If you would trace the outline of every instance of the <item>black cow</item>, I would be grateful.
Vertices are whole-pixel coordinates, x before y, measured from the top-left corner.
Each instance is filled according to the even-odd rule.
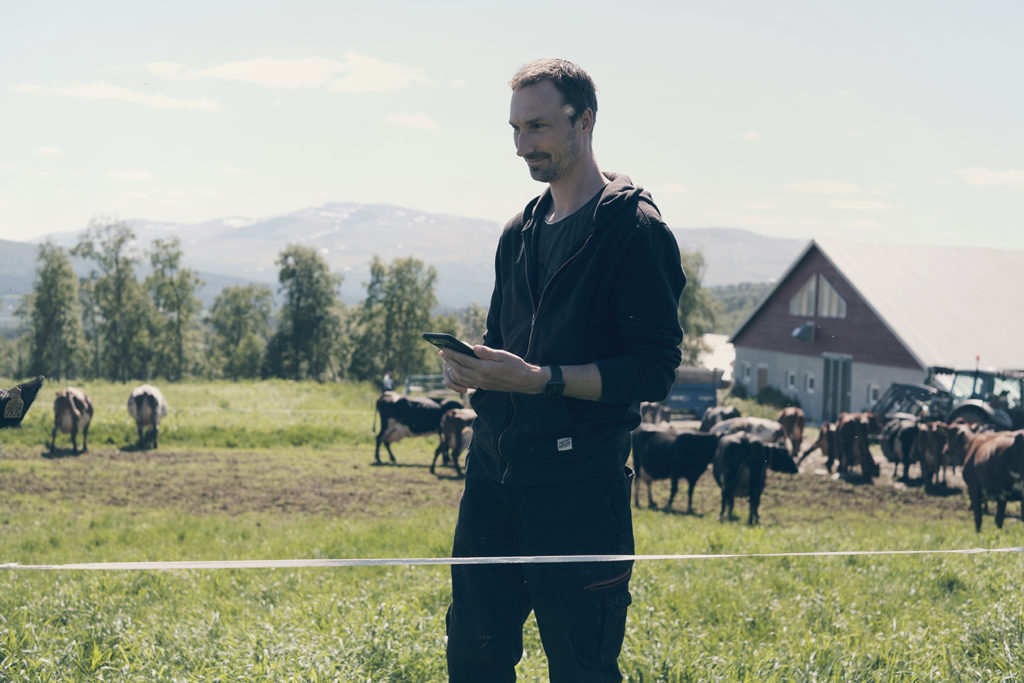
[[[401,396],[394,392],[385,392],[377,401],[376,407],[381,419],[381,428],[376,438],[375,459],[376,463],[380,464],[379,451],[383,442],[392,462],[397,462],[389,444],[411,436],[438,435],[441,418],[449,409],[460,409],[464,407],[459,401],[451,400],[441,401],[427,397]]]
[[[734,406],[713,406],[707,408],[703,415],[699,431],[704,432],[710,431],[713,426],[725,420],[741,416],[739,410]]]
[[[43,383],[44,377],[40,375],[34,379],[20,384],[8,390],[0,389],[0,429],[20,427],[21,422],[37,395]],[[2,445],[0,445],[0,455],[2,455]]]
[[[910,416],[906,417],[897,417],[890,420],[883,426],[879,439],[879,443],[882,451],[887,460],[894,463],[894,478],[904,480],[909,479],[909,466],[918,460],[918,455],[915,446],[919,425],[916,417]],[[901,462],[903,466],[903,475],[899,476],[899,469]]]
[[[639,494],[641,482],[647,483],[648,503],[651,508],[657,507],[653,500],[651,489],[653,480],[671,479],[671,492],[665,508],[670,510],[678,489],[678,479],[685,478],[688,483],[688,494],[687,513],[693,513],[692,498],[695,485],[712,460],[718,441],[715,435],[697,432],[678,432],[672,429],[660,428],[649,425],[642,425],[632,432],[633,465],[636,475],[634,503],[639,508]]]
[[[733,512],[735,496],[749,497],[749,509],[748,524],[755,525],[760,521],[758,511],[761,495],[765,487],[767,470],[770,462],[783,457],[792,464],[792,460],[787,448],[765,444],[748,433],[739,432],[721,437],[713,461],[713,476],[721,489],[722,497],[720,520],[735,519]]]
[[[671,409],[658,402],[642,402],[640,405],[641,419],[642,423],[649,423],[654,424],[662,422],[670,422],[672,414]]]

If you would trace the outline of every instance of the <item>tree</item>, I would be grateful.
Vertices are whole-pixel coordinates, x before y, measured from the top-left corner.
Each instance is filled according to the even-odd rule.
[[[152,246],[149,258],[154,272],[146,279],[146,289],[150,292],[156,315],[151,320],[155,367],[157,373],[176,381],[181,379],[186,369],[189,351],[195,347],[197,332],[195,325],[196,318],[201,309],[201,303],[195,295],[197,288],[203,283],[194,270],[181,268],[181,253],[180,240],[176,237],[168,239],[156,239]]]
[[[29,349],[28,372],[33,375],[44,375],[55,378],[63,378],[77,374],[84,356],[83,350],[84,340],[81,324],[77,280],[66,250],[48,241],[39,246],[37,253],[38,266],[32,292],[25,295],[19,314],[27,320]]]
[[[342,325],[342,313],[337,291],[342,281],[341,277],[330,273],[327,263],[313,248],[290,244],[280,255],[277,261],[281,290],[286,296],[280,315],[280,326],[268,345],[267,366],[271,374],[298,379],[306,377],[322,379],[329,375],[335,375],[334,358]]]
[[[357,379],[374,380],[380,377],[385,370],[393,370],[398,377],[424,372],[436,364],[433,348],[422,340],[421,332],[430,331],[435,321],[430,314],[437,302],[434,289],[437,278],[436,269],[413,257],[399,258],[386,265],[375,255],[370,265],[370,280],[367,284],[367,294],[356,315],[355,343],[350,367],[352,375]],[[454,317],[445,323],[449,327],[458,326]],[[435,330],[458,332],[454,330]]]
[[[251,284],[224,288],[215,300],[211,308],[209,321],[215,333],[215,348],[219,357],[219,364],[224,374],[232,379],[259,377],[263,359],[263,351],[269,331],[272,301],[272,292],[268,286]]]
[[[136,278],[134,267],[138,260],[130,251],[136,235],[125,222],[93,220],[71,254],[92,260],[100,269],[90,274],[87,290],[95,307],[94,318],[98,353],[96,361],[97,370],[113,381],[124,381],[133,377],[148,378],[152,353],[148,333],[149,305]]]
[[[483,335],[486,329],[486,319],[488,310],[475,301],[467,307],[461,310],[459,316],[459,321],[461,326],[460,337],[468,343],[473,344],[482,343]]]
[[[704,275],[705,259],[700,250],[690,251],[681,248],[682,267],[687,277],[687,283],[682,294],[678,309],[679,322],[684,332],[684,340],[681,346],[684,364],[696,365],[700,355],[710,350],[703,340],[703,335],[713,330],[715,321],[714,305],[709,292],[701,284]]]

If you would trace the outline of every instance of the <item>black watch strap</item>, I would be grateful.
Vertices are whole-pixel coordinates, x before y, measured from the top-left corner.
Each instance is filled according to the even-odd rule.
[[[551,377],[544,389],[544,396],[548,398],[557,398],[563,395],[565,385],[561,368],[557,365],[550,365]]]

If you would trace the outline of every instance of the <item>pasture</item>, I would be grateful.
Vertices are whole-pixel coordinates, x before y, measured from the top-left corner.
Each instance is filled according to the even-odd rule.
[[[260,382],[161,384],[170,406],[157,451],[134,450],[135,429],[124,406],[132,386],[84,383],[96,407],[89,452],[72,456],[66,434],[57,436],[57,452],[48,452],[55,383],[47,383],[20,430],[5,430],[0,468],[0,563],[59,564],[75,562],[448,556],[462,482],[449,467],[429,475],[435,439],[404,440],[393,446],[399,465],[373,466],[373,388],[360,385]],[[104,680],[109,681],[444,681],[444,612],[450,599],[447,566],[366,568],[117,572],[0,570],[0,681]],[[621,665],[628,681],[1017,681],[1024,670],[1024,555],[1002,554],[710,559],[638,562],[631,585],[633,597]],[[964,494],[928,495],[919,487],[896,488],[888,478],[867,486],[814,474],[814,463],[797,477],[770,473],[758,527],[718,522],[718,490],[707,472],[695,489],[696,516],[647,508],[633,509],[638,553],[778,553],[815,551],[1024,547],[1024,531],[1016,502],[1002,532],[986,516],[980,535],[974,532]],[[526,682],[546,680],[544,654],[531,617],[519,677]],[[668,482],[657,482],[655,501],[667,500]],[[736,514],[745,519],[745,501],[739,500]]]

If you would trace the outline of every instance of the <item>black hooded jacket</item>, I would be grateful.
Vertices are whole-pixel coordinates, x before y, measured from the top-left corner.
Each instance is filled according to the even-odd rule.
[[[599,401],[477,390],[470,401],[478,415],[467,465],[467,477],[485,477],[516,486],[576,480],[621,470],[629,451],[629,432],[639,424],[638,402],[663,400],[670,390],[681,355],[682,334],[676,309],[685,283],[678,246],[647,192],[633,185],[627,176],[605,173],[608,179],[593,214],[592,228],[579,250],[557,270],[541,292],[530,291],[531,275],[536,264],[531,262],[533,232],[551,205],[549,191],[531,201],[503,230],[495,260],[496,279],[483,342],[489,347],[509,351],[538,366],[596,364],[601,374],[602,393]]]

